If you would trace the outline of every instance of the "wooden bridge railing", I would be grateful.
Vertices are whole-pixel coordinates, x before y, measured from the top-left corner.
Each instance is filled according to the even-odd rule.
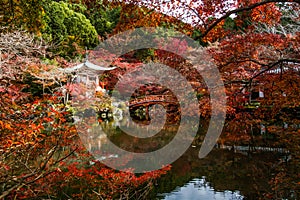
[[[143,105],[148,106],[154,104],[160,103],[167,104],[178,104],[178,102],[174,96],[168,95],[150,95],[141,98],[137,98],[133,100],[129,101],[129,107],[141,106]]]

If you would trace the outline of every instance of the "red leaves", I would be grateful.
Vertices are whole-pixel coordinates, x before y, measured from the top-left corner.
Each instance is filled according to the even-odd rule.
[[[203,38],[203,42],[214,42],[223,38],[231,31],[226,31],[223,26],[224,26],[225,22],[224,20],[219,23],[210,31],[208,35],[207,35]]]
[[[0,146],[0,150],[3,155],[7,155],[14,162],[0,163],[0,177],[1,181],[10,181],[10,179],[6,180],[2,174],[9,174],[9,178],[17,177],[17,180],[27,185],[26,187],[16,186],[19,189],[12,190],[8,198],[14,197],[20,199],[33,198],[49,194],[58,198],[65,198],[64,192],[68,196],[75,198],[83,195],[87,198],[93,198],[98,195],[105,199],[111,199],[121,195],[127,192],[132,193],[137,189],[144,187],[148,188],[152,183],[153,179],[167,172],[169,168],[146,174],[137,176],[129,172],[119,172],[108,168],[98,162],[93,165],[89,165],[90,156],[86,151],[82,144],[75,148],[74,144],[80,144],[81,143],[76,134],[76,129],[68,124],[65,117],[67,113],[62,105],[50,98],[43,99],[35,99],[32,103],[16,104],[16,108],[7,107],[7,110],[12,111],[6,117],[0,120],[0,131],[1,135]],[[7,173],[8,169],[12,174]],[[19,182],[13,182],[15,185]]]
[[[1,93],[6,91],[5,87],[1,86],[0,87],[0,91]]]
[[[71,190],[73,192],[70,195],[74,197],[84,194],[86,198],[91,198],[95,197],[95,193],[90,190],[97,191],[97,195],[102,198],[107,199],[115,198],[121,195],[130,191],[134,191],[137,189],[147,185],[155,179],[159,178],[163,174],[170,170],[170,165],[160,170],[143,174],[138,176],[130,172],[118,172],[105,166],[96,160],[92,167],[82,162],[65,163],[58,168],[56,168],[56,172],[47,178],[48,186],[53,186],[48,183],[55,185],[53,189],[57,187],[61,190],[66,192]]]
[[[269,25],[278,23],[280,21],[281,13],[279,10],[279,8],[274,4],[276,3],[271,3],[261,6],[258,7],[252,10],[251,15],[251,19],[252,17],[253,21],[263,23],[269,24]]]

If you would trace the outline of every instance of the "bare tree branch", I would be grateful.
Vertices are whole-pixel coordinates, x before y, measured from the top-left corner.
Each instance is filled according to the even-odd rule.
[[[300,4],[300,0],[289,1],[287,0],[264,0],[266,1],[259,2],[246,7],[242,7],[234,10],[228,11],[226,14],[219,18],[210,25],[208,27],[201,36],[195,37],[196,40],[204,38],[207,34],[223,20],[229,17],[230,15],[239,13],[244,11],[248,11],[260,6],[271,3],[282,2],[294,2]]]
[[[284,58],[286,59],[281,59],[271,64],[269,64],[267,68],[261,71],[255,75],[253,76],[252,77],[250,80],[251,81],[256,78],[270,70],[279,64],[287,62],[295,63],[299,63],[300,65],[300,60],[298,59],[294,59]]]

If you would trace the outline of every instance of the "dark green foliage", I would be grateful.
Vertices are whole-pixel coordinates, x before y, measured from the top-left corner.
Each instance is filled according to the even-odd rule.
[[[154,60],[155,54],[155,50],[153,49],[138,49],[140,50],[136,50],[134,53],[134,57],[135,57],[141,61],[146,62],[148,62],[150,60]]]
[[[223,26],[225,30],[233,31],[238,29],[237,28],[237,27],[235,22],[233,18],[229,17],[225,19],[225,22]]]
[[[119,17],[120,9],[114,9],[110,10],[106,9],[108,10],[102,10],[94,12],[91,13],[90,16],[88,16],[95,28],[100,36],[105,37],[106,37],[107,34],[112,32],[116,25],[118,21]]]
[[[63,1],[43,0],[5,0],[0,3],[1,6],[0,11],[0,25],[5,26],[10,29],[21,28],[41,36],[48,42],[55,44],[55,47],[50,50],[60,56],[71,58],[82,54],[85,47],[90,49],[96,47],[99,42],[98,35],[104,38],[112,32],[118,22],[120,14],[120,8],[112,8],[108,5],[103,3],[102,0],[79,1],[67,0]]]
[[[80,2],[87,8],[84,12],[85,16],[89,19],[99,35],[105,38],[106,38],[107,34],[111,33],[119,21],[121,8],[119,7],[116,8],[112,8],[108,5],[104,4],[102,0],[84,0]]]
[[[119,7],[115,8],[111,8],[111,6],[107,4],[103,3],[103,1],[101,0],[83,0],[79,2],[74,0],[66,0],[64,1],[68,3],[68,7],[73,10],[80,13],[85,15],[90,21],[91,23],[95,28],[98,34],[102,37],[106,38],[107,34],[111,33],[115,27],[119,20],[120,16],[120,12],[121,8]]]
[[[58,44],[59,48],[53,50],[57,53],[60,53],[61,56],[66,56],[71,54],[85,47],[89,48],[93,48],[98,44],[98,40],[97,33],[95,29],[88,19],[82,14],[75,11],[71,9],[69,4],[64,2],[51,2],[45,6],[45,12],[44,21],[46,22],[46,26],[42,31],[43,37],[48,41],[53,43]]]

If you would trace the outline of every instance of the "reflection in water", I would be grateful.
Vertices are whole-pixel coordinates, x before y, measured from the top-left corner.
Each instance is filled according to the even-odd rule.
[[[235,192],[230,191],[218,192],[214,191],[214,188],[210,186],[208,182],[206,182],[204,177],[200,178],[196,178],[192,180],[187,183],[182,187],[176,189],[170,193],[164,194],[158,194],[158,197],[161,197],[166,200],[219,200],[236,200],[243,199],[243,195],[240,195],[239,191],[233,191]]]
[[[251,153],[248,147],[235,146],[235,148],[215,149],[205,158],[199,159],[198,155],[201,144],[202,135],[200,130],[199,134],[194,141],[193,146],[186,151],[179,159],[172,163],[171,171],[159,179],[157,183],[151,192],[151,199],[163,198],[168,199],[181,199],[185,200],[196,199],[239,199],[256,200],[263,196],[271,190],[269,183],[275,168],[282,161],[282,157],[287,153],[281,149],[268,148],[256,147],[260,152]],[[127,135],[120,130],[119,126],[135,127],[133,123],[124,119],[110,122],[106,121],[98,124],[98,122],[84,130],[88,130],[81,135],[81,139],[85,142],[89,151],[96,154],[95,159],[103,161],[110,161],[126,167],[128,163],[132,162],[133,158],[124,156],[121,154],[110,153],[107,143],[109,140],[122,149],[132,152],[151,152],[164,146],[172,140],[177,131],[178,126],[167,126],[163,128],[161,132],[149,138],[139,138]],[[145,166],[153,164],[157,161],[149,159],[141,161]],[[247,154],[235,153],[242,150],[247,150]],[[146,126],[144,132],[152,131]],[[186,128],[190,129],[195,128],[187,125]],[[165,153],[164,157],[169,157]],[[182,140],[187,139],[183,137]]]
[[[262,197],[271,190],[269,183],[275,166],[281,160],[281,154],[276,152],[263,152],[246,155],[235,153],[232,151],[224,149],[214,149],[205,159],[198,159],[198,152],[200,147],[190,148],[189,150],[176,161],[172,165],[171,171],[170,171],[159,179],[153,190],[152,199],[162,198],[169,199],[206,199],[240,199],[255,200]],[[157,194],[165,194],[162,196],[157,196]],[[193,196],[187,196],[191,193]]]

